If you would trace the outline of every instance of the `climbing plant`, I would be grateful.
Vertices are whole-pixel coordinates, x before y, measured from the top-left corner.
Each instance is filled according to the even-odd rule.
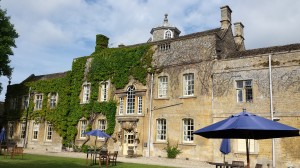
[[[116,101],[112,100],[105,102],[99,102],[98,99],[100,82],[110,80],[113,86],[117,89],[124,88],[126,84],[128,84],[130,78],[140,81],[142,84],[146,84],[146,79],[148,71],[151,70],[152,52],[149,45],[142,45],[129,47],[115,48],[107,48],[103,47],[107,43],[108,38],[102,35],[97,35],[97,44],[95,52],[89,56],[77,58],[73,60],[72,69],[64,75],[56,78],[26,82],[24,84],[12,85],[7,93],[7,98],[10,97],[27,95],[30,87],[31,92],[39,93],[43,94],[42,110],[34,110],[34,98],[31,97],[28,110],[29,119],[42,120],[51,122],[56,130],[63,139],[65,145],[74,141],[77,134],[77,124],[81,118],[91,121],[93,117],[101,114],[106,116],[108,126],[106,132],[111,135],[114,131],[115,125],[115,117],[117,105]],[[81,104],[80,99],[80,95],[84,81],[91,84],[91,93],[89,103]],[[56,108],[50,109],[48,99],[49,94],[54,92],[58,93],[58,102]],[[19,117],[25,116],[26,114],[24,109],[19,109],[14,112],[19,112]],[[88,58],[92,60],[89,68],[86,67]],[[87,128],[91,128],[90,124]]]

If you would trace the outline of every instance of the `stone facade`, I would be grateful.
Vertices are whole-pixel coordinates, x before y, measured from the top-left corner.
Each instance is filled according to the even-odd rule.
[[[132,78],[123,89],[116,89],[108,80],[107,91],[108,98],[117,101],[116,124],[112,138],[107,141],[109,150],[118,150],[121,155],[128,155],[127,150],[132,148],[136,155],[162,157],[168,156],[165,150],[168,141],[172,145],[177,145],[182,153],[176,157],[194,159],[205,161],[224,161],[219,149],[221,140],[204,138],[190,134],[194,131],[226,118],[233,114],[241,112],[244,107],[250,112],[271,119],[269,72],[269,59],[271,55],[272,73],[272,94],[274,115],[280,122],[300,129],[300,45],[296,44],[249,50],[245,50],[243,30],[243,23],[235,23],[235,36],[231,27],[231,9],[225,5],[221,10],[221,27],[216,29],[191,34],[183,36],[179,36],[180,31],[175,27],[170,26],[165,15],[164,25],[150,30],[153,36],[149,43],[154,52],[152,56],[154,71],[148,74],[146,86]],[[285,167],[289,166],[300,167],[300,137],[275,139],[276,159],[276,167]],[[251,165],[261,163],[265,167],[272,164],[272,140],[267,140],[252,141],[250,157]],[[39,135],[41,140],[28,142],[28,147],[46,150],[60,150],[62,139],[53,131],[53,139],[51,143],[45,141],[45,131]],[[246,157],[241,140],[231,140],[232,152],[226,156],[226,161],[239,160],[246,161]],[[95,142],[95,137],[82,137],[80,130],[84,127],[86,118],[82,117],[78,124],[78,133],[74,143],[79,146],[85,144],[93,146]],[[129,105],[128,95],[133,90],[135,94],[134,100],[133,113],[127,113],[125,108]],[[98,115],[94,120],[92,129],[98,128],[101,121],[107,118],[103,115]],[[33,121],[29,121],[29,138],[30,140],[34,129]],[[89,72],[91,59],[88,59],[85,71],[85,77]],[[39,130],[45,130],[48,123],[44,122],[40,124]],[[173,36],[166,38],[166,30],[173,30]],[[99,138],[96,146],[104,145],[104,139]],[[81,104],[83,101],[84,90],[79,95]],[[20,130],[16,130],[16,135],[20,134]],[[98,99],[101,101],[101,94]]]

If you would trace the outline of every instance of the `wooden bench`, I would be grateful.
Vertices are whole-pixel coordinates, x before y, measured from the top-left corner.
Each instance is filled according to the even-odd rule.
[[[17,156],[21,155],[23,160],[23,150],[24,152],[23,147],[19,147],[15,146],[13,147],[8,148],[5,154],[4,155],[5,158],[10,155],[11,160],[12,159],[16,156]]]

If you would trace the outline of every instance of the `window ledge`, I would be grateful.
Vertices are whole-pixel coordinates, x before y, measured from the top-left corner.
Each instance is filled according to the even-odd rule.
[[[185,146],[196,146],[196,144],[192,143],[182,143],[178,145]]]
[[[195,98],[197,98],[197,96],[193,95],[191,96],[184,96],[178,97],[181,99]]]
[[[171,98],[167,97],[162,97],[160,98],[159,96],[158,98],[154,98],[154,100],[169,100]]]
[[[143,113],[141,114],[123,114],[119,115],[121,114],[116,115],[116,117],[126,117],[124,118],[129,117],[145,117],[145,114]]]
[[[167,144],[167,141],[157,141],[152,144]]]
[[[84,102],[86,103],[80,102],[80,105],[89,104],[89,102]]]
[[[249,152],[249,155],[258,155],[258,152]],[[236,154],[244,154],[245,156],[246,152],[233,152]]]

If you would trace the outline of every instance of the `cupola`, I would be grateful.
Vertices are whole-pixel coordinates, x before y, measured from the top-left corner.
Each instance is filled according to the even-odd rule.
[[[168,14],[165,14],[164,20],[162,25],[151,29],[152,38],[148,40],[150,41],[149,42],[153,41],[157,41],[167,39],[179,37],[181,31],[175,27],[171,26],[168,21]]]

